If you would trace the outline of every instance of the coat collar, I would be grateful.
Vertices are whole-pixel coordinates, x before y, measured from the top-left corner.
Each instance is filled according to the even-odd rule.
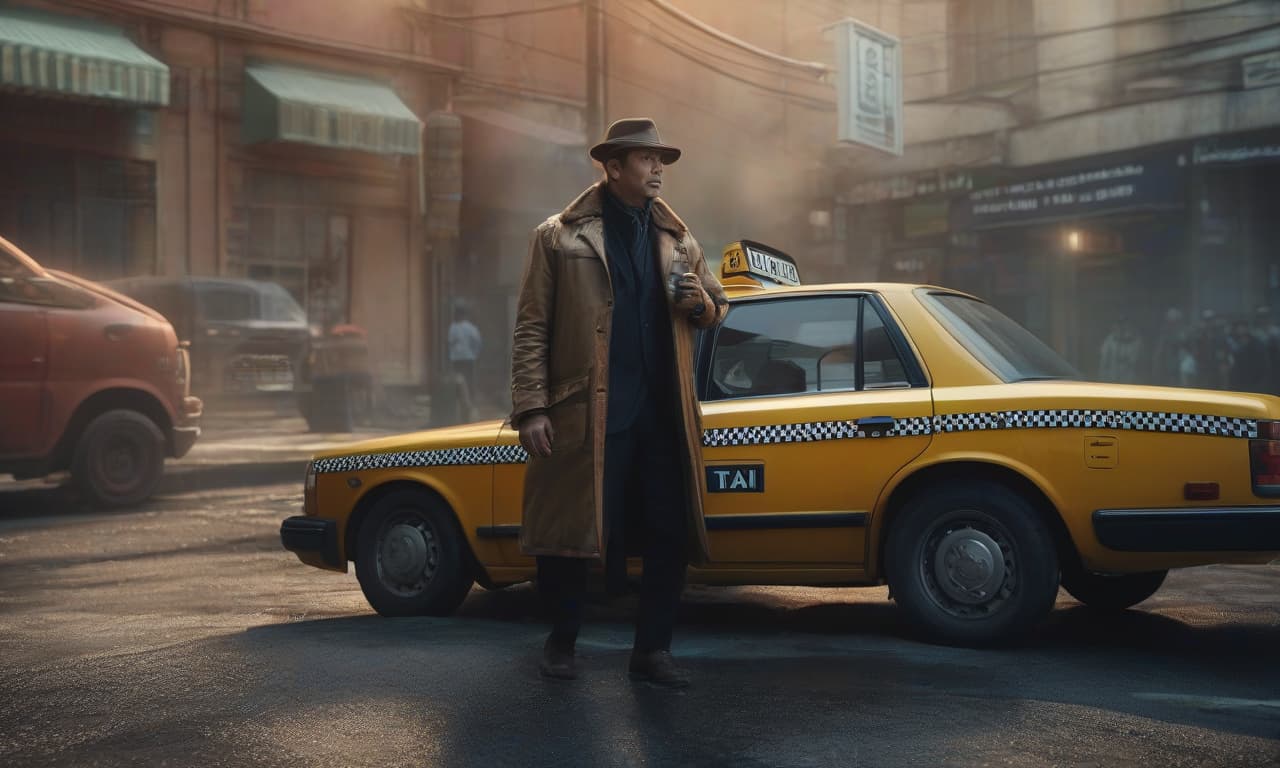
[[[601,218],[603,186],[604,182],[600,181],[588,188],[564,209],[560,215],[562,222],[569,223]],[[688,232],[687,226],[661,198],[656,198],[653,202],[650,213],[653,224],[679,237]]]

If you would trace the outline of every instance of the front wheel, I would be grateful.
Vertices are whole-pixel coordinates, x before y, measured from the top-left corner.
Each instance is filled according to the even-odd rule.
[[[1138,604],[1150,597],[1161,587],[1167,575],[1168,570],[1114,575],[1091,573],[1078,568],[1068,569],[1064,568],[1062,576],[1062,587],[1075,599],[1093,609],[1103,611],[1120,611]]]
[[[120,409],[102,413],[91,421],[77,441],[72,460],[71,473],[74,486],[97,507],[120,507],[141,503],[153,493],[163,473],[165,454],[165,436],[151,419],[138,412]]]
[[[377,501],[360,526],[357,547],[356,573],[363,592],[371,606],[382,616],[450,615],[465,598],[474,582],[466,557],[463,537],[451,513],[442,501],[424,492],[398,489]]]
[[[888,581],[894,597],[913,622],[930,636],[948,644],[975,646],[1016,639],[1044,618],[1052,608],[1058,588],[1058,560],[1052,536],[1037,511],[1027,500],[1005,487],[994,483],[976,483],[927,491],[911,500],[893,524],[886,547]]]

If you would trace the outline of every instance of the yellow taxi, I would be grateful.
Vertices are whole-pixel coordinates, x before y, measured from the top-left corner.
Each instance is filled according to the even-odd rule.
[[[1170,569],[1215,563],[1268,563],[1280,553],[1280,398],[1264,395],[1086,382],[1044,342],[978,298],[940,287],[902,284],[801,285],[794,260],[756,242],[742,241],[726,247],[721,272],[732,306],[723,325],[701,336],[697,358],[706,478],[705,517],[712,561],[689,570],[690,582],[723,585],[889,585],[892,597],[928,638],[972,646],[1017,638],[1051,612],[1060,585],[1082,603],[1101,609],[1124,609],[1154,594]],[[449,614],[475,582],[490,588],[533,579],[535,567],[517,548],[525,455],[510,424],[492,421],[359,443],[314,457],[306,474],[304,514],[283,521],[282,544],[309,565],[345,573],[351,561],[371,607],[384,615]]]

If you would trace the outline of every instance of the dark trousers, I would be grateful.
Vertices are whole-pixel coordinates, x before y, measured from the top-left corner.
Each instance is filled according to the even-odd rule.
[[[475,368],[476,364],[476,360],[455,360],[450,363],[454,372],[462,376],[469,392],[474,391]]]
[[[642,652],[669,650],[687,564],[687,498],[681,448],[675,417],[647,405],[629,429],[607,435],[605,449],[604,506],[606,541],[606,568],[611,586],[625,576],[626,554],[637,553],[644,557],[634,647]],[[581,626],[589,563],[587,559],[543,556],[537,558],[537,583],[553,619],[552,638],[562,644],[573,643]]]

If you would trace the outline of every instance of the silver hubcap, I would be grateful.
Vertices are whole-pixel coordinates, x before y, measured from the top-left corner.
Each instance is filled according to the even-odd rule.
[[[1004,581],[1005,573],[1004,557],[998,543],[986,533],[969,527],[948,533],[939,544],[934,562],[934,571],[938,586],[951,600],[970,605],[978,605],[991,600]]]
[[[973,509],[958,509],[939,518],[925,535],[920,551],[919,574],[930,600],[945,613],[960,619],[985,619],[1000,613],[1018,590],[1018,553],[1014,540],[1005,527],[989,514]]]
[[[403,595],[412,595],[421,591],[434,575],[439,561],[438,549],[434,534],[425,524],[416,521],[412,522],[405,521],[393,524],[382,539],[378,552],[378,566],[383,582],[393,591]]]

